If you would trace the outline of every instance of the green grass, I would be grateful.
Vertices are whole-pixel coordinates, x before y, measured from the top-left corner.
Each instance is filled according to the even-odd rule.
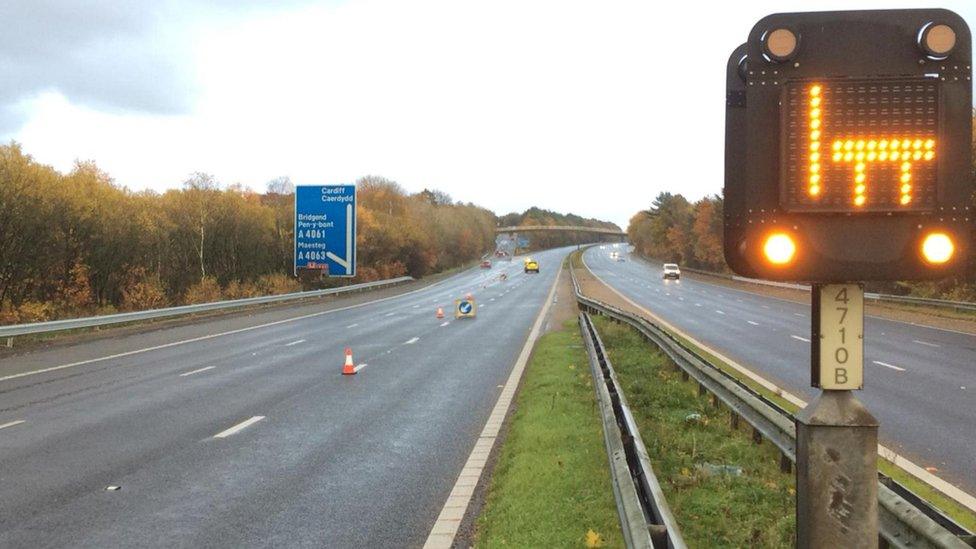
[[[976,514],[923,481],[910,474],[900,467],[889,461],[879,457],[878,462],[878,470],[892,478],[922,498],[941,511],[947,516],[971,531],[976,531]],[[711,354],[684,338],[678,337],[681,342],[710,363],[744,383],[749,387],[775,402],[792,415],[799,411],[799,407],[768,390]]]
[[[576,322],[571,320],[559,331],[546,334],[537,342],[516,401],[516,408],[489,487],[484,508],[477,520],[476,547],[583,547],[589,530],[599,534],[603,547],[622,547],[623,543],[612,488],[598,407],[596,403],[588,360]]]
[[[639,427],[654,469],[689,547],[792,547],[794,543],[794,476],[779,471],[779,452],[770,443],[754,444],[744,421],[740,431],[731,430],[728,410],[710,405],[709,400],[698,396],[696,383],[683,381],[679,373],[666,365],[666,359],[627,326],[612,324],[601,318],[595,318],[596,323]],[[740,467],[742,475],[709,474],[704,471],[705,464]],[[691,414],[698,414],[701,419],[688,419]]]

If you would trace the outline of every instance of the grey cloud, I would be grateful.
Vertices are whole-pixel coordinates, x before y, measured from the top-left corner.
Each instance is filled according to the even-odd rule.
[[[189,54],[180,38],[183,27],[200,19],[241,15],[260,8],[281,9],[282,3],[267,3],[254,0],[195,2],[188,0],[1,0],[0,6],[0,138],[19,129],[25,113],[18,113],[17,103],[40,92],[59,91],[72,102],[107,111],[133,111],[157,114],[178,114],[188,112],[194,95],[194,84]],[[289,8],[305,2],[295,0],[283,3]]]

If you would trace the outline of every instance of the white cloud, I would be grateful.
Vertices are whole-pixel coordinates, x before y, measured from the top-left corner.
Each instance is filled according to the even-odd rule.
[[[372,173],[397,180],[413,191],[432,186],[504,213],[533,205],[609,219],[621,224],[662,190],[681,192],[693,199],[722,190],[724,145],[724,72],[727,55],[744,40],[752,24],[767,13],[790,10],[783,2],[713,7],[637,2],[496,1],[489,3],[429,0],[407,2],[370,0],[223,17],[210,10],[184,27],[185,49],[192,52],[190,75],[198,91],[187,114],[171,116],[103,112],[77,105],[56,92],[37,96],[26,108],[28,122],[15,138],[40,160],[65,168],[76,158],[91,158],[131,188],[176,186],[191,171],[211,171],[224,183],[239,182],[259,188],[270,178],[287,173],[297,182],[341,182]],[[850,9],[848,2],[822,2],[819,9]],[[974,8],[958,5],[956,10],[972,19]],[[809,3],[794,2],[792,8],[807,9]]]

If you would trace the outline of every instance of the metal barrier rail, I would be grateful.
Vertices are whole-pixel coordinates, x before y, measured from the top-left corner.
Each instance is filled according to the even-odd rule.
[[[0,326],[0,338],[9,338],[27,335],[62,331],[83,328],[98,327],[131,322],[162,318],[255,305],[274,303],[355,292],[392,286],[414,280],[414,277],[406,276],[392,279],[370,282],[328,289],[223,301],[117,314],[14,325]]]
[[[665,547],[673,549],[685,549],[685,545],[676,522],[650,463],[643,441],[599,336],[586,313],[579,313],[579,324],[590,360],[591,371],[602,417],[605,444],[610,464],[614,492],[625,543],[628,548],[642,548]]]
[[[604,316],[616,322],[630,325],[648,341],[655,344],[688,378],[694,378],[699,385],[699,395],[710,393],[732,411],[732,423],[737,425],[739,415],[753,427],[753,437],[757,442],[766,437],[782,452],[781,465],[784,469],[795,461],[795,425],[791,414],[742,382],[710,363],[667,331],[644,318],[583,295],[571,264],[570,269],[577,301],[583,311]],[[976,547],[976,536],[894,480],[879,474],[879,534],[886,546],[900,548],[965,548]]]
[[[934,307],[966,311],[976,311],[976,302],[957,301],[904,295],[900,295],[865,292],[864,298],[881,303],[898,303],[916,305],[922,305]],[[681,266],[682,270],[696,274],[766,286],[777,287],[806,291],[810,290],[809,285],[762,280],[693,268]],[[650,264],[651,260],[638,255],[638,257]]]

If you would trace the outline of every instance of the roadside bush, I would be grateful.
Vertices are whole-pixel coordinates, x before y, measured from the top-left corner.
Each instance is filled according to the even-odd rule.
[[[222,300],[222,294],[221,289],[215,277],[204,277],[197,283],[189,287],[184,296],[183,302],[186,304],[194,304],[214,302]]]
[[[168,304],[165,291],[158,276],[151,275],[143,268],[138,268],[131,271],[122,292],[122,309],[129,311],[146,310],[164,307]]]
[[[26,301],[17,308],[17,323],[26,323],[41,322],[54,319],[56,306],[52,303],[48,302]]]
[[[257,280],[256,285],[258,295],[277,295],[301,291],[301,285],[297,280],[290,276],[280,273],[274,273],[276,274],[264,275]]]

